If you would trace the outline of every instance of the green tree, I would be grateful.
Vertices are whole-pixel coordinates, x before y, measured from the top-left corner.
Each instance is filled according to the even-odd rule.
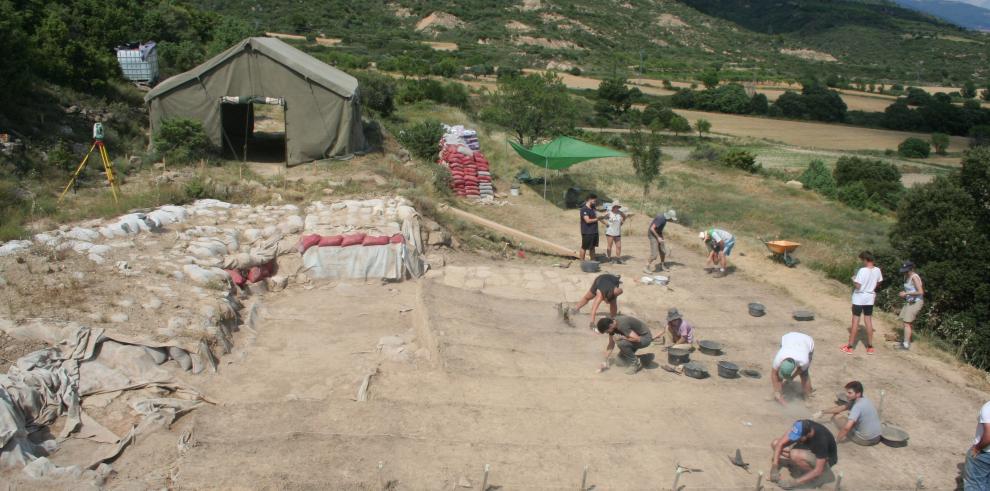
[[[987,125],[976,125],[970,128],[968,135],[970,139],[970,146],[974,147],[990,145],[990,125]]]
[[[703,137],[703,133],[710,133],[712,125],[708,120],[704,119],[698,119],[695,124],[695,130],[699,133],[699,138]]]
[[[707,70],[700,75],[700,80],[705,87],[709,89],[717,87],[720,81],[719,72],[712,70]]]
[[[766,95],[761,93],[755,93],[750,100],[749,109],[750,114],[764,115],[768,113],[769,105],[768,99]]]
[[[988,85],[988,87],[982,90],[981,93],[981,98],[985,101],[990,101],[990,85]]]
[[[402,145],[414,156],[424,161],[431,162],[437,159],[439,142],[444,133],[442,124],[438,120],[429,119],[419,123],[406,127],[399,131],[397,138]]]
[[[637,98],[641,95],[639,89],[628,87],[628,80],[624,77],[612,77],[601,81],[596,94],[598,99],[595,105],[596,112],[610,120],[620,117],[628,111]]]
[[[856,209],[861,210],[866,208],[869,199],[869,195],[863,182],[855,182],[839,187],[837,191],[837,196],[840,201],[850,207]]]
[[[962,97],[969,99],[976,97],[977,91],[975,83],[971,80],[967,80],[964,84],[960,91]]]
[[[927,141],[916,137],[909,137],[902,142],[898,147],[898,154],[903,157],[914,158],[926,158],[930,155],[931,147]]]
[[[680,115],[675,114],[671,119],[669,124],[668,129],[678,135],[681,133],[689,133],[692,129],[690,124],[687,119]]]
[[[396,82],[392,77],[371,72],[357,72],[355,75],[359,82],[361,100],[364,106],[376,111],[384,117],[388,117],[394,112],[395,108]]]
[[[934,148],[936,153],[940,155],[945,155],[950,144],[950,139],[949,135],[942,133],[935,133],[931,135],[931,144]]]
[[[516,140],[523,146],[531,146],[537,139],[561,135],[573,131],[578,115],[577,108],[560,78],[551,71],[541,75],[537,74],[514,77],[503,77],[498,80],[498,88],[491,106],[482,114],[486,119],[510,129],[515,135]]]
[[[23,25],[22,13],[9,0],[1,0],[0,5],[0,46],[9,47],[4,55],[4,59],[0,66],[0,102],[13,101],[26,91],[26,82],[30,71],[32,51],[28,36]]]
[[[627,150],[629,151],[637,179],[643,185],[644,199],[648,194],[650,187],[660,174],[662,161],[661,140],[659,135],[654,131],[647,133],[637,128],[630,135]]]
[[[863,201],[858,199],[858,189],[846,190],[847,204],[862,201],[865,208],[867,199],[878,205],[891,210],[896,209],[898,202],[904,191],[900,171],[892,164],[877,160],[872,160],[855,157],[842,157],[837,162],[833,173],[836,183],[839,188],[841,201],[842,189],[858,183],[862,184],[866,197]]]

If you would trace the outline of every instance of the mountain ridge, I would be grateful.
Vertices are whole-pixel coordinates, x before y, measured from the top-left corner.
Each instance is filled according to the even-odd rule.
[[[975,3],[947,0],[895,0],[899,5],[935,16],[957,25],[969,29],[983,31],[990,31],[990,1],[985,8]]]

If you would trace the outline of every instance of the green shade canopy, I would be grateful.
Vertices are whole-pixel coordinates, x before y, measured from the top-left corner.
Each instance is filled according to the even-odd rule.
[[[569,137],[559,137],[546,144],[534,145],[530,150],[512,141],[508,142],[522,158],[542,168],[559,170],[587,160],[612,157],[627,157],[626,153],[611,149],[586,143]]]

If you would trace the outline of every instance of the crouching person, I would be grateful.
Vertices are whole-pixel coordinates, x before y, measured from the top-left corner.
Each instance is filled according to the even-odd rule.
[[[848,440],[863,446],[870,446],[878,444],[881,439],[882,427],[879,415],[872,401],[863,396],[864,389],[862,383],[858,381],[852,381],[845,385],[845,389],[848,403],[821,412],[825,415],[831,415],[833,423],[839,431],[837,441]],[[848,410],[848,417],[840,414]]]
[[[825,426],[810,420],[799,420],[794,423],[788,433],[773,441],[771,445],[773,451],[770,470],[770,480],[777,483],[782,489],[793,489],[799,487],[820,487],[834,478],[830,470],[837,462],[837,446],[834,437]],[[785,465],[790,471],[792,479],[781,479],[779,469]]]
[[[652,341],[652,334],[648,327],[641,321],[629,316],[620,315],[614,318],[604,318],[597,321],[596,329],[600,334],[609,334],[609,339],[600,371],[608,368],[609,359],[615,347],[619,346],[618,364],[628,366],[626,373],[632,375],[642,369],[642,363],[636,355],[636,351],[648,347]]]

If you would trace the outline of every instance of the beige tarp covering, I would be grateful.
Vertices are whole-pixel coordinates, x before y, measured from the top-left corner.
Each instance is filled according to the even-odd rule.
[[[257,37],[246,39],[197,67],[163,81],[146,95],[145,100],[149,106],[152,132],[157,132],[163,120],[181,117],[201,121],[213,144],[220,148],[222,144],[221,97],[266,97],[281,98],[285,100],[286,161],[290,165],[331,157],[348,155],[364,150],[366,145],[362,128],[358,81],[353,77],[328,65],[277,39]]]

